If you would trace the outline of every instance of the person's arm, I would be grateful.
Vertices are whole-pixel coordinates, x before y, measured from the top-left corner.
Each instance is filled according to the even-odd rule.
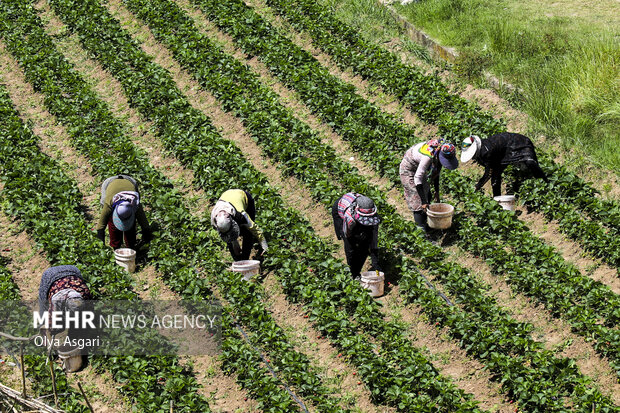
[[[96,227],[97,232],[98,231],[104,231],[106,226],[107,226],[109,220],[112,213],[113,212],[111,206],[107,203],[103,205],[103,206],[98,223]]]
[[[256,224],[249,216],[245,211],[241,213],[237,212],[236,216],[240,216],[242,220],[241,222],[245,222],[245,224],[249,230],[259,243],[264,253],[268,249],[268,245],[262,231]]]
[[[429,168],[431,164],[431,158],[424,158],[418,165],[414,175],[414,181],[419,198],[420,196],[421,204],[425,210],[429,203],[428,195],[424,189],[423,183]]]
[[[378,245],[378,225],[375,225],[373,229],[372,241],[370,245],[370,251],[371,266],[370,271],[382,271],[379,265],[378,252],[379,252]]]
[[[485,166],[485,170],[483,175],[478,182],[475,187],[475,190],[478,191],[482,189],[482,188],[490,178],[492,170],[490,166]]]
[[[136,213],[136,219],[141,227],[142,233],[143,241],[150,241],[152,238],[152,233],[145,213],[142,204],[139,204]]]

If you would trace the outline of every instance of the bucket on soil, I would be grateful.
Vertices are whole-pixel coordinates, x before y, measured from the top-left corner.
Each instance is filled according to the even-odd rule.
[[[494,197],[494,200],[498,202],[503,209],[507,210],[514,211],[515,207],[515,196],[513,195],[501,195],[503,196],[498,196]]]
[[[361,277],[360,283],[362,287],[369,290],[371,297],[378,297],[384,294],[384,286],[385,280],[384,273],[379,271],[368,271],[360,273]]]
[[[232,271],[242,273],[245,280],[249,280],[260,272],[260,261],[256,260],[243,260],[239,261],[233,262],[232,267]]]
[[[78,346],[72,349],[67,351],[62,351],[58,348],[58,353],[59,357],[63,364],[63,367],[66,372],[73,372],[77,371],[82,367],[82,363],[83,359]]]
[[[454,208],[452,205],[445,203],[434,203],[429,205],[426,211],[427,217],[427,222],[429,227],[435,229],[446,229],[451,227],[452,223],[452,219],[454,212]]]
[[[134,273],[136,266],[135,261],[136,255],[136,251],[132,249],[128,248],[120,248],[115,250],[115,257],[116,263],[122,267],[130,273]]]

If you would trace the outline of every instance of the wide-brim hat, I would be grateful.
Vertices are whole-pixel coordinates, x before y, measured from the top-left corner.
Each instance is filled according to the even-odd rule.
[[[224,242],[228,244],[233,242],[234,241],[238,238],[240,234],[240,230],[239,226],[236,221],[232,220],[231,221],[230,228],[225,232],[220,232],[218,231],[220,236]]]
[[[135,216],[136,206],[128,202],[122,202],[114,208],[113,216],[113,223],[116,228],[121,231],[128,231],[134,226],[135,222]]]
[[[440,162],[442,166],[450,170],[455,170],[458,166],[458,160],[456,157],[456,147],[452,144],[449,143],[441,145],[438,156]]]
[[[481,146],[481,140],[477,135],[473,135],[464,139],[462,144],[461,161],[464,163],[470,161],[477,153]]]
[[[353,215],[354,220],[362,225],[368,226],[372,226],[376,225],[380,223],[380,218],[377,212],[377,209],[374,203],[371,199],[367,197],[362,195],[356,199],[356,206]]]

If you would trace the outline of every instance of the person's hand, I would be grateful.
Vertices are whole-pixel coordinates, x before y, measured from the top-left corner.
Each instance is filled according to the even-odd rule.
[[[142,239],[144,243],[146,243],[150,242],[153,238],[153,234],[151,230],[149,229],[147,229],[143,231],[143,234]]]
[[[105,242],[105,229],[99,229],[98,231],[97,229],[97,234],[96,236],[103,242]]]
[[[429,206],[429,204],[422,204],[422,206],[421,206],[424,211],[426,211]]]

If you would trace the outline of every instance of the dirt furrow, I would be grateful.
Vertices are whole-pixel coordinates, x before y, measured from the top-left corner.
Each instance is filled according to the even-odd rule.
[[[202,213],[207,207],[199,200],[204,199],[201,191],[197,191],[192,187],[193,175],[190,171],[177,167],[178,162],[166,155],[159,140],[149,132],[152,125],[144,120],[138,113],[131,109],[123,93],[120,84],[102,69],[98,63],[89,58],[86,52],[82,49],[76,35],[68,35],[58,39],[57,46],[102,100],[108,104],[114,115],[123,120],[127,128],[127,136],[149,154],[149,160],[155,166],[182,191],[186,204],[196,214]],[[221,363],[217,356],[201,356],[197,357],[183,357],[184,362],[196,365],[196,377],[201,387],[200,391],[207,399],[214,412],[235,410],[256,411],[256,402],[249,397],[247,393],[236,384],[235,379],[222,372]],[[132,274],[136,284],[136,291],[143,300],[178,300],[178,296],[167,288],[160,275],[152,265],[147,265]],[[61,32],[66,31],[66,27],[51,11],[46,3],[40,2],[38,6],[42,12],[48,33]]]
[[[534,212],[528,212],[526,207],[518,207],[516,210],[521,212],[519,219],[525,222],[530,229],[531,232],[543,240],[548,244],[556,248],[558,251],[567,262],[574,265],[581,273],[608,286],[615,294],[620,294],[620,279],[618,276],[618,270],[604,263],[587,252],[576,242],[568,238],[561,233],[557,221],[548,221],[542,214]]]
[[[544,341],[549,348],[558,348],[563,345],[563,351],[559,356],[575,358],[584,373],[596,379],[603,389],[611,389],[607,394],[614,394],[616,382],[607,362],[596,355],[592,346],[581,338],[571,332],[568,324],[556,320],[543,309],[521,294],[514,293],[506,282],[491,274],[487,268],[481,279],[485,283],[491,287],[489,294],[497,298],[498,304],[507,310],[518,320],[532,323],[539,335],[535,339]],[[296,93],[283,85],[270,75],[269,71],[257,58],[247,59],[242,52],[235,48],[232,39],[227,35],[222,33],[200,12],[189,6],[187,0],[177,0],[195,20],[200,29],[211,37],[216,38],[226,51],[247,64],[280,96],[283,104],[292,110],[314,129],[326,136],[325,142],[332,142],[343,160],[350,161],[349,156],[355,156],[349,145],[340,138],[330,127],[319,120],[299,99]],[[388,193],[389,201],[401,215],[411,220],[411,214],[399,190],[393,187]],[[355,165],[373,183],[384,189],[388,186],[386,180],[378,177],[371,169],[361,161],[355,161]],[[447,259],[463,264],[460,258],[468,254],[457,248],[451,248]],[[467,165],[466,172],[475,177],[478,168],[472,165]],[[478,273],[475,264],[472,268],[474,274]],[[358,87],[369,87],[363,84],[353,84]],[[425,138],[430,138],[428,129],[425,133]],[[537,316],[532,318],[533,313]]]
[[[5,235],[0,238],[0,249],[2,256],[9,260],[8,267],[13,274],[13,278],[19,289],[22,299],[29,301],[36,301],[38,297],[39,282],[42,274],[50,265],[44,252],[38,249],[34,240],[19,228],[19,223],[0,211],[0,232]],[[84,369],[77,373],[67,374],[68,380],[76,390],[78,380],[82,383],[86,394],[96,411],[101,412],[130,411],[130,406],[127,400],[119,394],[116,388],[118,384],[114,382],[109,372],[97,372],[88,364]],[[11,372],[11,376],[15,377],[15,372]],[[0,372],[0,377],[5,378]],[[118,408],[122,410],[114,410]]]
[[[185,91],[193,105],[209,115],[225,137],[234,141],[242,148],[254,166],[269,177],[271,183],[275,183],[288,203],[299,209],[303,209],[316,232],[322,236],[335,241],[335,236],[331,228],[331,218],[325,208],[312,202],[310,196],[294,178],[283,178],[279,172],[269,161],[260,155],[260,149],[256,145],[238,120],[222,112],[217,103],[208,93],[199,90],[199,86],[180,68],[176,68],[170,56],[165,56],[162,48],[154,39],[148,40],[150,36],[147,29],[143,28],[137,32],[132,32],[133,37],[143,41],[142,47],[148,53],[155,57],[156,62],[171,71],[173,77],[181,89]],[[497,387],[490,389],[495,384],[489,384],[489,375],[485,372],[486,379],[482,379],[466,387],[479,392],[487,392],[480,397],[485,405],[492,406],[503,403],[498,393]],[[459,355],[450,358],[450,364],[460,366],[450,371],[462,373],[456,381],[460,383],[482,370],[476,366],[466,365],[469,361],[463,361]],[[136,25],[131,16],[114,0],[110,4],[110,8],[125,25],[136,30]],[[438,342],[428,348],[445,348],[449,346],[456,351],[450,353],[455,355],[459,350],[457,346],[444,340],[435,332],[434,338]],[[416,329],[428,330],[428,326],[417,325]],[[417,335],[427,335],[426,331],[416,331]],[[237,58],[243,58],[242,53],[237,53]],[[480,383],[487,381],[487,385],[481,387]],[[339,256],[343,257],[342,248],[339,248],[340,252]],[[303,206],[296,202],[303,199]],[[298,194],[292,200],[291,193]],[[234,129],[230,130],[230,125],[235,125]],[[429,358],[435,358],[430,353]],[[331,350],[336,353],[336,348]]]

